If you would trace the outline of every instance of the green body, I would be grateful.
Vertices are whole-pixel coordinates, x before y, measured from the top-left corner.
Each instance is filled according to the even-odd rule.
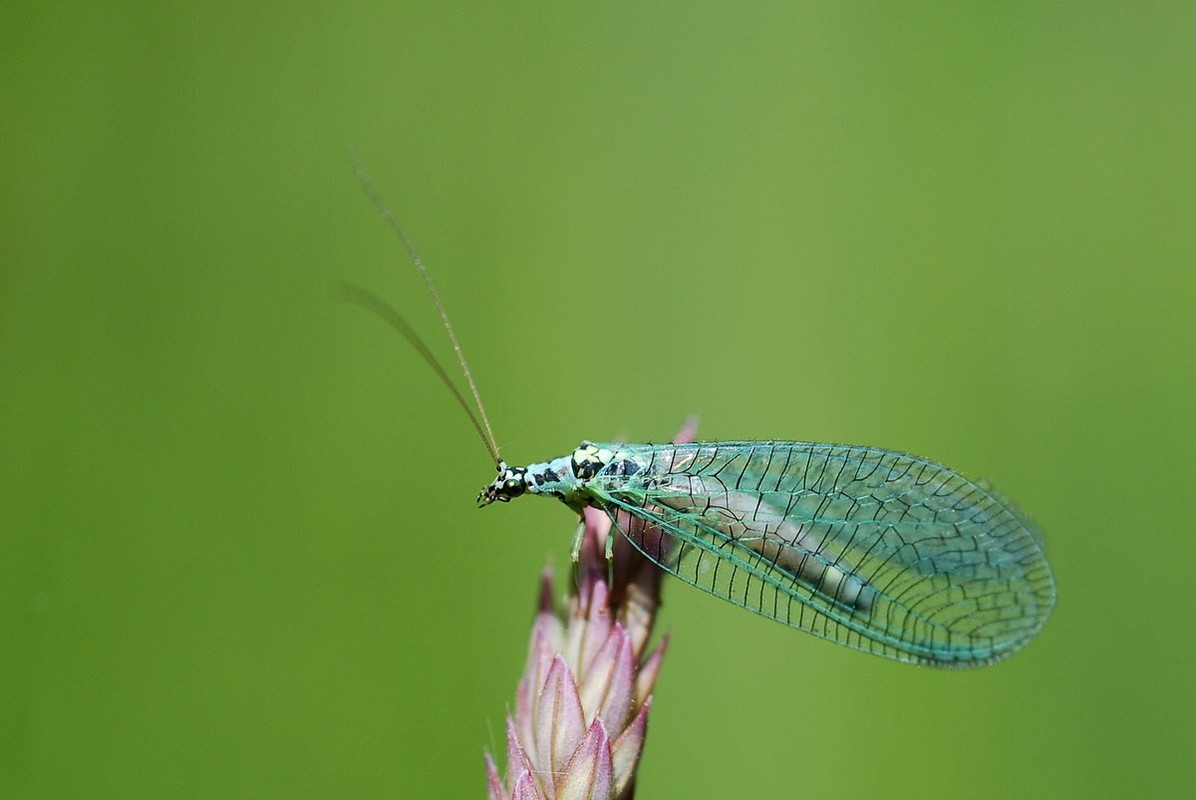
[[[967,667],[998,661],[1023,647],[1043,626],[1055,603],[1055,586],[1035,524],[995,490],[929,460],[881,449],[854,446],[768,441],[655,445],[585,443],[570,455],[524,468],[501,466],[499,477],[482,493],[481,502],[505,501],[526,492],[555,496],[576,510],[589,505],[606,511],[619,531],[647,558],[684,581],[762,615],[848,646],[903,661],[946,667]]]

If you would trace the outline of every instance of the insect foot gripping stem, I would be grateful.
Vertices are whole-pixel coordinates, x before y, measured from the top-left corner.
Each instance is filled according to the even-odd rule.
[[[478,507],[484,507],[494,502],[508,502],[513,498],[523,495],[528,489],[525,467],[509,467],[505,462],[500,460],[497,464],[498,475],[492,483],[482,489],[478,497]]]

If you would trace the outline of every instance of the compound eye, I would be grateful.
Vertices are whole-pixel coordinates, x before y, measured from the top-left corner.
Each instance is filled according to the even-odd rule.
[[[513,478],[504,482],[503,489],[503,493],[509,497],[517,497],[522,495],[525,491],[526,487],[524,482]]]

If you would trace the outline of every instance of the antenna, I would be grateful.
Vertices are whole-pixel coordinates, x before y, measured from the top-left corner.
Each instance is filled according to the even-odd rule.
[[[402,242],[411,260],[416,267],[439,314],[468,384],[480,416],[475,415],[453,381],[425,343],[399,312],[372,292],[350,284],[340,284],[338,288],[342,297],[377,314],[408,340],[430,366],[453,395],[472,423],[492,459],[497,465],[501,460],[497,444],[476,384],[452,325],[427,268],[408,233],[376,191],[354,154],[349,156],[357,179],[367,196]]]

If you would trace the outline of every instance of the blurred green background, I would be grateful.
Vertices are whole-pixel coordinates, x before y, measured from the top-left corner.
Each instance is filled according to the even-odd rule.
[[[493,469],[466,421],[417,355],[377,319],[330,297],[334,281],[353,280],[391,299],[448,359],[438,321],[400,247],[356,185],[345,154],[354,148],[431,263],[510,460],[542,460],[588,437],[664,441],[695,411],[703,438],[782,438],[865,443],[924,454],[993,481],[1035,515],[1046,532],[1061,602],[1040,638],[1006,664],[962,674],[907,667],[796,634],[679,585],[668,586],[662,627],[673,631],[640,777],[641,797],[808,796],[1161,796],[1192,784],[1196,452],[1193,301],[1196,285],[1196,5],[1060,3],[969,7],[947,3],[415,4],[4,4],[0,29],[0,797],[482,797],[484,747],[503,749],[503,720],[521,672],[540,568],[550,561],[566,574],[574,521],[558,504],[530,501],[478,512],[472,500]]]

